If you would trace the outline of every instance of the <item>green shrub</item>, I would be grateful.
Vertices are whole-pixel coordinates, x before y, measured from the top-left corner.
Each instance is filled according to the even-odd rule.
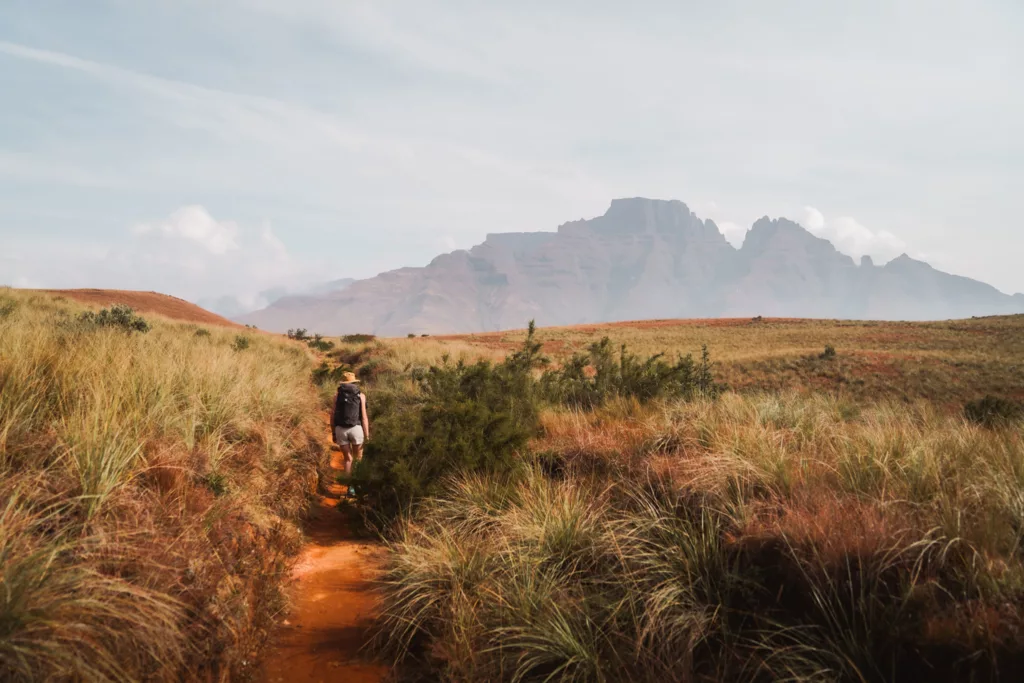
[[[18,302],[13,299],[6,299],[0,300],[0,319],[6,318],[12,315],[17,308]]]
[[[152,328],[145,319],[135,313],[131,307],[119,304],[107,309],[103,309],[98,313],[87,311],[81,314],[78,319],[81,323],[94,326],[119,328],[127,332],[135,332],[146,333]]]
[[[380,359],[370,359],[356,369],[356,376],[363,382],[379,382],[385,378],[397,376],[399,374],[397,370],[390,365],[386,360]]]
[[[367,343],[376,339],[376,336],[372,334],[350,334],[344,336],[341,338],[344,343]]]
[[[216,496],[221,496],[228,492],[228,482],[226,477],[222,473],[211,472],[200,478],[201,482]]]
[[[965,418],[973,423],[988,427],[1004,426],[1020,418],[1023,412],[1020,405],[1010,400],[1004,398],[988,395],[981,399],[967,403],[964,409]]]
[[[819,358],[825,360],[832,360],[837,357],[837,353],[835,348],[831,345],[826,345],[822,354],[820,354]]]
[[[308,334],[306,328],[301,328],[297,329],[289,329],[286,334],[289,339],[304,341],[308,339]]]
[[[307,345],[312,349],[323,352],[327,352],[333,349],[335,345],[333,342],[324,339],[321,334],[316,334],[312,339],[307,341]]]
[[[690,398],[696,395],[716,395],[721,389],[714,383],[712,371],[713,367],[707,347],[703,347],[700,362],[694,361],[692,355],[680,356],[673,364],[663,360],[663,354],[657,354],[642,360],[637,356],[628,352],[625,344],[621,346],[617,355],[613,353],[610,339],[606,337],[599,342],[591,344],[587,353],[574,354],[560,369],[547,370],[541,379],[542,394],[550,401],[576,407],[589,408],[601,405],[613,397],[632,397],[644,402],[659,397],[677,397]]]
[[[504,473],[514,470],[520,461],[518,455],[539,426],[536,384],[531,373],[544,362],[531,324],[529,334],[521,349],[499,364],[482,361],[469,365],[462,362],[452,364],[446,359],[443,364],[414,374],[418,391],[414,400],[399,401],[393,398],[374,409],[373,439],[368,442],[366,456],[356,468],[355,477],[360,493],[371,502],[377,514],[386,520],[408,508],[421,497],[439,495],[447,478],[454,474],[475,472]]]
[[[340,365],[332,368],[325,360],[318,367],[313,370],[312,377],[313,384],[323,387],[340,383],[343,373],[350,370],[350,367],[346,365]]]
[[[195,330],[194,336],[200,338],[206,338],[211,337],[211,333],[207,330],[203,328]]]
[[[236,351],[242,351],[247,349],[251,346],[251,341],[249,337],[241,335],[237,335],[234,340],[232,347]]]

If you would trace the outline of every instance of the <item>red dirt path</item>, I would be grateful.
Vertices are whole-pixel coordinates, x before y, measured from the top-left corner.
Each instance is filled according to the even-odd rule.
[[[379,604],[371,586],[381,564],[381,545],[358,538],[352,533],[353,514],[342,499],[346,487],[332,484],[327,495],[322,496],[305,530],[308,541],[293,569],[290,589],[292,608],[286,620],[279,626],[263,656],[262,673],[256,679],[261,683],[307,683],[333,681],[348,683],[380,683],[390,671],[388,667],[371,659],[364,648],[369,639],[369,629]],[[332,450],[332,468],[341,468],[340,452]]]

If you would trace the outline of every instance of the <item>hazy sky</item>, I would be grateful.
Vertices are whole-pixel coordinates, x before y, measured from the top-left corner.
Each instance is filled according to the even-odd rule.
[[[162,290],[192,299],[220,293],[247,295],[273,285],[369,275],[393,267],[424,264],[437,253],[479,243],[488,232],[551,230],[564,221],[602,214],[613,197],[642,196],[682,199],[700,216],[714,218],[734,244],[762,214],[795,218],[855,257],[867,252],[883,261],[906,251],[948,271],[983,279],[1010,293],[1024,289],[1024,3],[1019,0],[742,0],[643,2],[559,1],[472,2],[307,0],[0,0],[0,283],[34,286],[100,286]]]

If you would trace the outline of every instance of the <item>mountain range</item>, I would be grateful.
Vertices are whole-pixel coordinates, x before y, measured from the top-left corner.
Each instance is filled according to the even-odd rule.
[[[755,222],[739,249],[730,244],[712,220],[701,220],[680,200],[614,199],[604,216],[562,224],[555,232],[490,233],[481,245],[436,256],[427,266],[401,268],[337,288],[278,298],[266,308],[237,317],[237,321],[276,331],[300,327],[323,334],[372,333],[385,336],[490,331],[523,327],[531,319],[544,326],[660,318],[690,318],[758,316],[896,320],[943,319],[1024,312],[1024,295],[1009,296],[982,282],[942,272],[905,254],[881,266],[866,257],[857,262],[793,221],[764,217]]]

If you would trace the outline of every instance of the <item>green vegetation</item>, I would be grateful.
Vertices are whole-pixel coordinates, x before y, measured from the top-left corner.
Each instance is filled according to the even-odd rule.
[[[532,372],[544,362],[533,339],[531,332],[521,349],[498,365],[482,360],[470,365],[445,359],[442,365],[412,372],[412,391],[393,393],[373,408],[376,437],[367,444],[365,458],[353,472],[358,491],[371,502],[376,513],[385,519],[392,518],[423,497],[443,494],[445,478],[460,472],[486,472],[501,476],[510,472],[519,464],[518,456],[538,427],[537,387]],[[371,359],[359,370],[364,377],[366,367],[378,367]]]
[[[311,349],[322,352],[330,351],[334,347],[334,343],[325,339],[321,334],[314,334],[311,338],[305,328],[289,329],[285,335],[290,339],[305,342]]]
[[[342,337],[341,341],[347,344],[363,344],[371,342],[376,339],[375,335],[369,334],[350,334]]]
[[[1011,425],[1024,415],[1024,411],[1020,404],[1007,399],[989,395],[977,401],[973,401],[966,404],[964,412],[967,419],[973,423],[993,428]]]
[[[441,364],[425,368],[408,366],[407,384],[394,381],[397,373],[387,365],[388,356],[374,357],[378,347],[365,347],[352,353],[343,349],[336,358],[360,364],[356,373],[365,381],[380,383],[383,377],[391,377],[392,390],[370,404],[377,436],[367,445],[366,458],[353,473],[357,487],[378,517],[389,519],[410,508],[420,498],[444,494],[444,481],[454,474],[471,472],[507,475],[523,465],[521,456],[530,438],[538,435],[540,409],[546,405],[593,407],[614,398],[629,398],[642,403],[663,396],[692,398],[697,395],[712,396],[718,391],[711,376],[712,365],[706,347],[698,364],[690,355],[668,365],[659,354],[642,360],[621,348],[617,355],[611,353],[611,342],[607,338],[591,346],[589,355],[578,355],[560,369],[547,369],[538,379],[536,372],[550,363],[535,338],[536,331],[532,323],[520,348],[498,364],[482,359],[472,364],[443,357]],[[315,374],[325,382],[336,374],[325,363]]]
[[[81,307],[37,294],[0,289],[0,293],[0,415],[0,679],[7,681],[82,680],[126,681],[237,680],[245,676],[283,599],[278,588],[301,535],[296,525],[307,506],[322,451],[316,438],[321,429],[316,393],[308,382],[310,362],[305,352],[264,335],[248,337],[249,350],[237,354],[235,332],[157,320],[141,321],[125,308],[84,314]]]
[[[721,389],[715,385],[712,374],[712,365],[707,347],[703,346],[700,363],[695,362],[692,355],[680,356],[673,365],[665,362],[661,353],[642,359],[628,352],[626,344],[622,344],[617,356],[613,353],[610,339],[606,337],[590,345],[587,354],[576,353],[559,368],[548,370],[541,379],[544,395],[553,402],[581,408],[592,408],[603,404],[613,397],[630,397],[645,401],[660,397],[678,397],[691,398],[696,395],[713,396]]]
[[[150,331],[151,327],[145,319],[135,313],[131,307],[123,305],[115,305],[108,309],[104,308],[97,313],[91,311],[86,311],[80,314],[78,319],[81,324],[120,329],[127,332],[135,332],[146,333]]]

